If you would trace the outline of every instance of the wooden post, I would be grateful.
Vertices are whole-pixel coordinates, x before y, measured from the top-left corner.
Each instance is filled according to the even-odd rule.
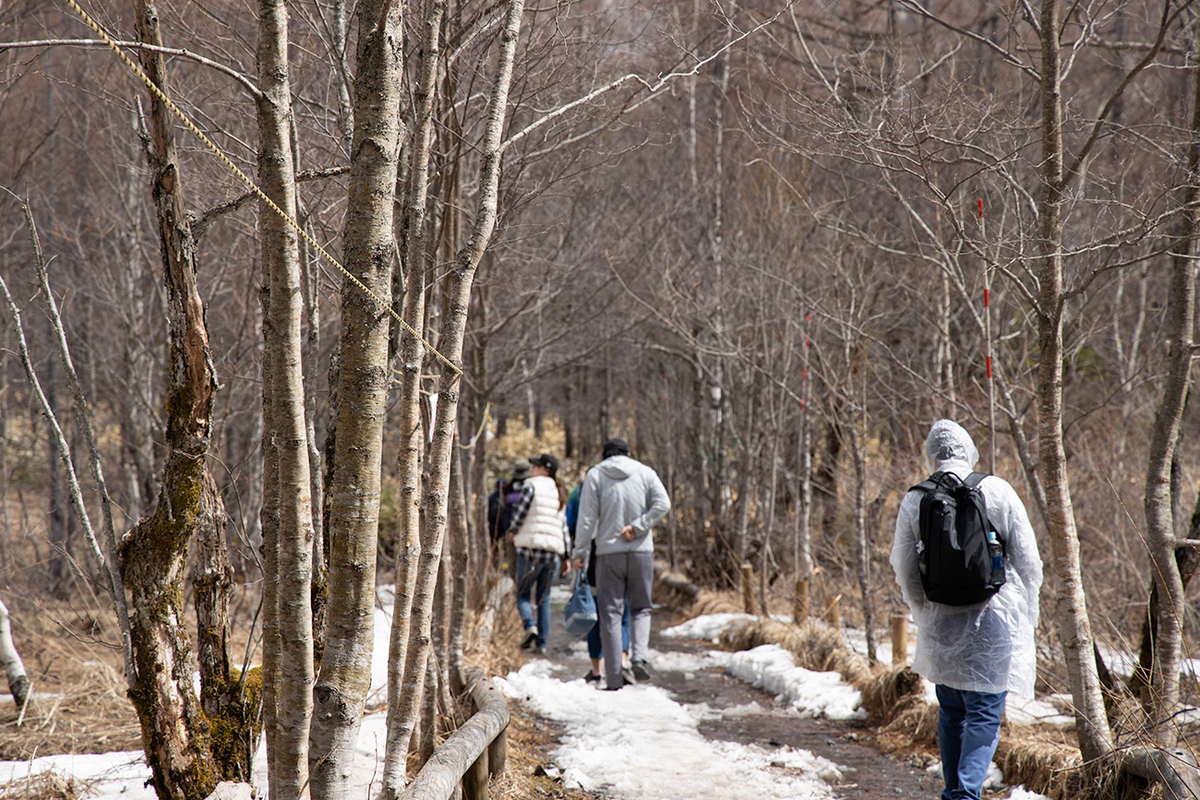
[[[826,621],[832,626],[840,629],[841,624],[840,613],[840,595],[836,595],[831,600],[826,610]]]
[[[892,665],[899,665],[907,663],[908,629],[906,614],[893,614],[891,618],[892,640]]]
[[[505,698],[479,668],[467,669],[465,676],[471,697],[477,711],[442,743],[400,795],[401,800],[461,800],[464,796],[471,800],[487,800],[489,774],[497,774],[503,769],[507,751],[506,730],[511,716]]]
[[[503,772],[506,765],[507,753],[507,724],[490,744],[488,750],[488,774],[493,777]]]
[[[488,800],[489,750],[485,749],[463,776],[462,783],[462,792],[463,800]]]
[[[740,567],[745,614],[755,614],[753,596],[753,573],[752,566],[747,563],[743,563]]]
[[[809,581],[803,578],[796,581],[796,586],[793,616],[795,625],[799,626],[806,623],[810,612],[809,599]]]

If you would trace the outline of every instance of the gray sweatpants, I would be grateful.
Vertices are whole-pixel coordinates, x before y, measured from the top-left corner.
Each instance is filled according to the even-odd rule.
[[[626,552],[597,556],[596,567],[598,614],[603,652],[606,682],[609,687],[622,686],[621,670],[622,654],[621,630],[625,599],[629,600],[630,608],[631,660],[648,660],[648,644],[651,622],[651,592],[653,572],[653,554],[648,552]]]

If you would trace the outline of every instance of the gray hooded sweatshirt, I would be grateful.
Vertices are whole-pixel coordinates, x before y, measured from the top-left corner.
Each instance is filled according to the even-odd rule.
[[[573,557],[588,559],[592,538],[596,539],[597,556],[625,552],[653,552],[652,528],[670,509],[670,499],[660,479],[652,469],[626,455],[611,456],[588,471],[580,495]],[[635,535],[631,542],[626,540],[619,533],[625,525],[631,525]]]

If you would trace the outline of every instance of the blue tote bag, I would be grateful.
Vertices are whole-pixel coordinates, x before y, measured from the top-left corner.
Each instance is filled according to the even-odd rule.
[[[565,625],[567,632],[579,636],[586,636],[598,619],[597,611],[594,599],[589,586],[582,578],[582,570],[577,570],[572,594],[565,608]]]

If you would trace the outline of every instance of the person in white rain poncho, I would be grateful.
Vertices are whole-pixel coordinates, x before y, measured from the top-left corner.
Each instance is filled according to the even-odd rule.
[[[936,685],[939,702],[939,739],[946,787],[941,800],[977,800],[996,745],[1007,692],[1029,699],[1033,696],[1036,667],[1034,633],[1038,623],[1042,564],[1025,506],[1009,483],[991,474],[979,483],[988,517],[1005,546],[1004,572],[1006,580],[997,593],[984,602],[966,606],[947,605],[927,600],[920,575],[919,509],[922,493],[911,489],[900,503],[890,560],[918,631],[913,669]],[[952,420],[940,420],[933,425],[926,440],[926,459],[931,472],[948,471],[965,480],[980,458],[970,435]]]

